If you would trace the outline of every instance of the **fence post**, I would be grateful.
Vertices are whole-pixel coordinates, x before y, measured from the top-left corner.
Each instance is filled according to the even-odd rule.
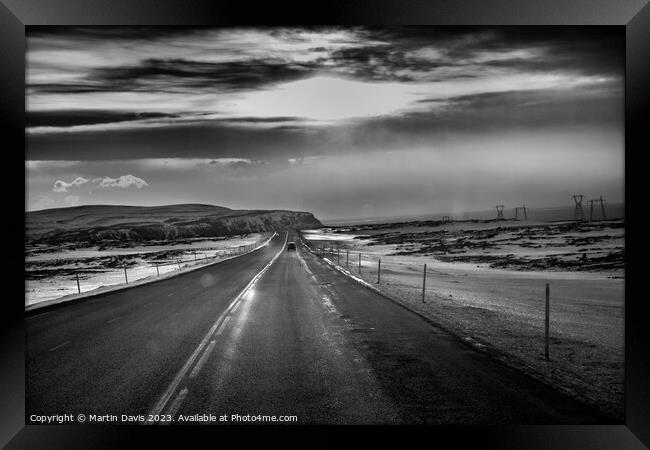
[[[79,279],[78,274],[79,273],[75,272],[76,277],[76,281],[78,289],[78,293],[80,294],[81,293]]]
[[[358,258],[358,270],[360,274],[361,272],[361,253],[359,253]]]
[[[422,303],[425,303],[426,276],[426,268],[427,266],[425,262],[424,266],[423,275],[422,295]]]
[[[381,259],[379,259],[378,262],[378,280],[377,282],[379,285],[380,281],[381,265]]]
[[[180,260],[177,260],[177,264],[180,271],[181,268],[180,263]]]
[[[194,260],[196,261],[197,260],[197,256],[196,252],[192,252],[194,253]]]
[[[545,357],[546,361],[549,361],[549,304],[550,290],[549,283],[546,283],[545,300]]]
[[[349,266],[349,249],[346,249],[346,266],[350,267]]]
[[[340,249],[341,248],[337,247],[337,264],[340,264]]]
[[[124,271],[126,284],[128,284],[128,280],[127,273],[126,264],[124,267]]]
[[[156,264],[155,262],[157,272],[157,276],[159,276],[159,266],[157,261]]]

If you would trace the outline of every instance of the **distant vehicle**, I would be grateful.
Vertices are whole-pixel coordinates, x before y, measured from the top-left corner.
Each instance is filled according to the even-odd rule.
[[[296,246],[295,242],[289,242],[287,246],[287,251],[294,251],[296,250]]]

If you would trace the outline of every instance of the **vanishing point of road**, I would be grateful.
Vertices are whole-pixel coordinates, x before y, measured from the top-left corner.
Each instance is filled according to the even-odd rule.
[[[483,424],[603,423],[607,420],[593,410],[473,349],[413,313],[343,275],[305,248],[296,233],[282,233],[254,252],[175,277],[111,293],[94,296],[83,301],[51,309],[36,310],[27,316],[26,414],[46,414],[151,415],[165,422],[167,417],[198,414],[296,416],[298,424],[374,424],[378,423]],[[297,251],[286,251],[286,240],[297,241]]]

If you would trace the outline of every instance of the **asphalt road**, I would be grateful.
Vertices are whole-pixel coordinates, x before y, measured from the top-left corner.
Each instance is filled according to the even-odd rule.
[[[27,357],[26,414],[140,414],[163,423],[198,414],[227,415],[230,424],[233,415],[295,416],[298,423],[364,423],[529,424],[607,423],[607,419],[558,392],[475,351],[423,319],[344,276],[300,245],[296,251],[286,251],[284,233],[256,252],[174,278],[105,295],[27,317]],[[300,241],[295,234],[287,239]]]

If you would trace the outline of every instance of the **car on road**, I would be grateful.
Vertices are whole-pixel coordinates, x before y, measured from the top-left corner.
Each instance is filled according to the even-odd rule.
[[[294,251],[296,250],[296,246],[295,242],[289,242],[287,245],[287,251]]]

